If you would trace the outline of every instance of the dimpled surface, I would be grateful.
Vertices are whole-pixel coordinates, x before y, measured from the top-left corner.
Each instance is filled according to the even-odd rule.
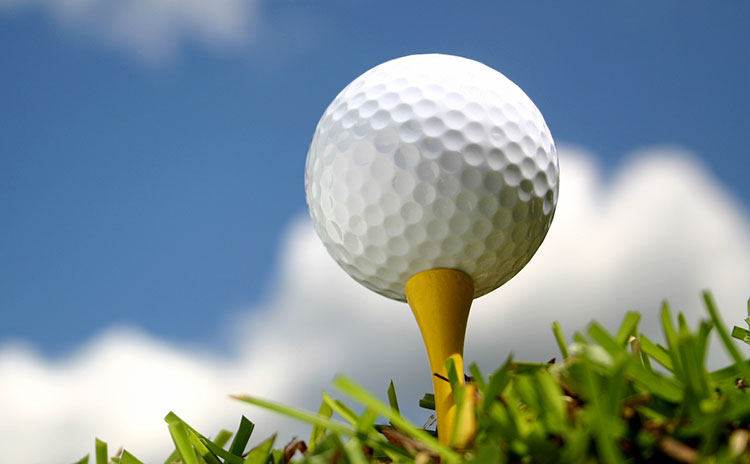
[[[349,84],[331,103],[318,123],[308,154],[305,174],[307,200],[315,229],[331,255],[357,282],[392,299],[405,300],[405,281],[421,271],[437,268],[461,269],[474,279],[475,298],[495,289],[519,272],[539,247],[551,223],[557,201],[559,170],[556,148],[548,128],[539,110],[520,88],[498,72],[478,62],[454,56],[434,54],[401,57],[372,68]]]

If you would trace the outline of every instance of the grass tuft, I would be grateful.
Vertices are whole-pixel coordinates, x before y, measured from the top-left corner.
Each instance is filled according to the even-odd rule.
[[[475,364],[470,365],[466,384],[459,385],[454,362],[448,364],[448,378],[454,384],[457,409],[457,424],[451,448],[440,443],[434,431],[415,425],[401,414],[394,384],[389,383],[384,401],[343,375],[334,379],[333,386],[356,404],[351,406],[324,393],[319,411],[311,412],[247,395],[238,395],[233,398],[312,424],[309,442],[296,439],[279,448],[274,434],[246,452],[255,425],[243,415],[236,432],[220,431],[212,441],[171,412],[165,418],[175,449],[164,463],[207,464],[281,464],[290,462],[321,463],[510,463],[694,463],[701,462],[750,464],[750,363],[731,339],[738,339],[750,344],[750,303],[748,299],[748,329],[734,327],[731,333],[725,328],[709,292],[703,295],[709,318],[692,331],[682,313],[675,318],[665,301],[660,316],[666,347],[655,343],[639,332],[640,314],[628,312],[615,334],[593,321],[584,333],[575,333],[569,345],[558,322],[552,323],[552,331],[563,358],[562,363],[517,362],[511,354],[496,371],[486,378]],[[709,337],[715,331],[734,364],[710,373],[705,366]],[[117,464],[136,464],[141,462],[124,449],[108,461]],[[107,444],[96,439],[96,464],[107,463]],[[421,407],[434,410],[434,396],[428,393],[418,402]],[[89,463],[88,455],[78,462]],[[344,422],[333,418],[335,412]]]

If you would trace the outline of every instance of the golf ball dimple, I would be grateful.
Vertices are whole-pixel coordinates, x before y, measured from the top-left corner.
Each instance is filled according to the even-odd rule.
[[[476,298],[495,289],[519,272],[536,252],[548,230],[554,214],[558,192],[559,166],[554,141],[540,112],[526,94],[502,74],[478,62],[455,56],[431,54],[408,56],[388,61],[364,73],[340,92],[321,117],[308,152],[305,177],[307,200],[315,229],[330,254],[356,281],[385,296],[404,301],[406,280],[422,271],[437,268],[459,269],[473,278]]]

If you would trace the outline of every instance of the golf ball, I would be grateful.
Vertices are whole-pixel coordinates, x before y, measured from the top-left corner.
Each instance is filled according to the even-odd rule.
[[[404,301],[406,280],[422,271],[439,268],[459,269],[473,278],[476,298],[499,287],[522,269],[540,246],[554,215],[558,193],[559,165],[554,141],[540,111],[520,88],[496,70],[470,59],[439,54],[408,56],[388,61],[364,73],[344,88],[326,109],[317,126],[307,156],[305,178],[306,196],[314,228],[330,254],[348,274],[365,286],[385,296]]]

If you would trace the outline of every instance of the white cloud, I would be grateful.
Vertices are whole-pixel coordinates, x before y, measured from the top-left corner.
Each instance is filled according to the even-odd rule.
[[[332,262],[304,218],[290,226],[273,299],[235,324],[236,351],[232,357],[221,357],[161,342],[131,329],[106,332],[69,359],[55,363],[40,358],[27,349],[9,346],[0,352],[0,445],[8,462],[70,462],[92,449],[95,435],[114,446],[122,444],[148,462],[163,460],[170,442],[162,417],[171,409],[203,431],[233,428],[243,413],[258,423],[257,439],[281,428],[285,439],[308,428],[227,399],[226,393],[245,392],[313,409],[336,372],[345,372],[372,389],[384,392],[388,378],[394,378],[403,407],[413,403],[431,387],[426,358],[417,327],[406,305],[388,300],[359,286]],[[512,348],[520,359],[543,361],[558,355],[548,326],[558,318],[569,335],[594,317],[612,327],[628,309],[644,313],[644,330],[657,338],[656,322],[660,301],[666,297],[694,323],[703,315],[699,291],[712,288],[727,324],[741,323],[750,289],[750,223],[746,213],[689,154],[670,148],[656,148],[637,154],[610,179],[603,179],[591,156],[576,148],[561,148],[561,190],[557,214],[546,241],[526,269],[500,289],[476,301],[469,321],[466,354],[487,370],[495,368]],[[405,408],[416,422],[428,417],[413,406]],[[717,349],[713,351],[714,363],[722,363]]]
[[[161,59],[169,56],[185,42],[193,42],[211,46],[236,46],[244,43],[253,37],[253,31],[257,30],[258,0],[41,0],[0,0],[0,12],[3,7],[17,9],[30,6],[38,6],[51,13],[57,20],[70,28],[88,33],[134,53],[140,57],[149,60]]]

